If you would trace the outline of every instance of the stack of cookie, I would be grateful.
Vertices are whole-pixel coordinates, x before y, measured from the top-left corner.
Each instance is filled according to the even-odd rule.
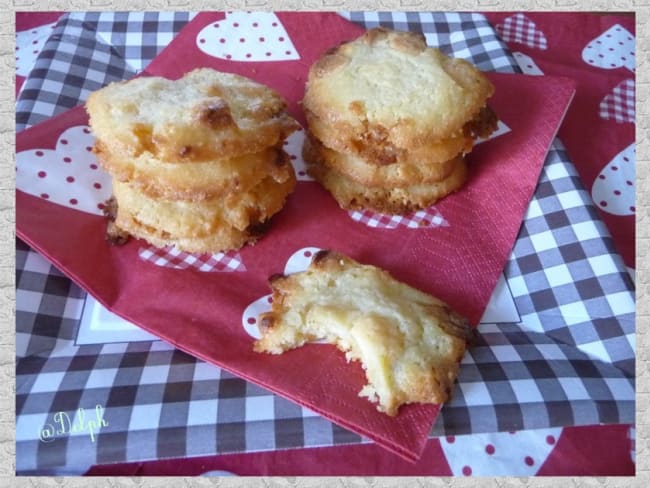
[[[486,137],[496,129],[497,117],[486,104],[494,89],[490,81],[475,67],[466,61],[447,57],[437,49],[427,47],[424,35],[377,28],[368,31],[359,38],[330,50],[310,68],[303,106],[308,124],[308,134],[303,150],[309,173],[330,191],[341,207],[348,209],[369,209],[384,213],[404,214],[430,206],[439,199],[460,188],[467,180],[467,168],[464,157],[472,148],[476,137]]]
[[[94,150],[101,165],[112,176],[114,199],[110,208],[109,238],[119,241],[129,235],[146,240],[156,246],[173,245],[186,252],[211,253],[239,248],[261,236],[269,219],[283,207],[287,196],[295,188],[296,178],[288,156],[282,149],[285,140],[299,125],[286,112],[286,102],[271,89],[241,76],[200,68],[175,81],[154,77],[142,77],[126,82],[114,83],[92,94],[86,104],[92,130],[96,138]]]

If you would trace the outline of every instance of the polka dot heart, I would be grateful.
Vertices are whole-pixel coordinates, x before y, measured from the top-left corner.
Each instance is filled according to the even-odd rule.
[[[270,311],[272,300],[272,294],[267,294],[256,300],[247,306],[242,316],[242,324],[244,329],[247,333],[249,335],[255,339],[261,339],[261,333],[258,326],[258,318],[260,314]]]
[[[313,181],[313,178],[307,174],[306,166],[302,157],[302,149],[305,137],[304,131],[301,127],[299,130],[291,134],[284,143],[284,150],[286,151],[290,158],[296,174],[298,181]]]
[[[550,429],[455,436],[447,436],[439,439],[441,446],[454,476],[531,476],[536,474],[555,446],[562,432],[561,428]]]
[[[15,45],[16,74],[20,76],[27,77],[33,66],[46,41],[52,33],[55,23],[51,23],[23,31],[17,32],[15,35],[16,47]]]
[[[523,53],[519,52],[513,52],[513,55],[518,65],[524,74],[536,76],[540,76],[544,74],[531,57]]]
[[[102,215],[103,204],[111,195],[112,189],[110,176],[100,169],[92,152],[94,139],[87,126],[76,126],[67,129],[59,136],[55,149],[30,149],[16,153],[16,188],[31,195],[42,198],[51,202],[88,213]]]
[[[635,199],[636,195],[635,186],[635,146],[634,142],[618,154],[602,169],[593,184],[591,193],[593,200],[600,209],[611,214],[623,216],[635,214]]]
[[[243,62],[280,61],[301,59],[299,54],[282,24],[276,15],[271,12],[228,12],[223,20],[211,23],[201,30],[196,39],[197,46],[204,53],[217,58]]]
[[[635,37],[626,29],[620,25],[616,24],[588,43],[582,52],[582,59],[588,64],[592,66],[604,69],[615,69],[625,67],[634,73],[636,64]]]
[[[272,301],[271,299],[272,295],[270,294],[261,297],[248,305],[242,315],[242,324],[245,331],[251,336],[258,340],[261,336],[257,323],[258,316],[262,313],[270,311]],[[322,249],[315,247],[307,247],[298,250],[289,258],[285,266],[284,271],[285,275],[303,271],[307,269],[314,255]]]

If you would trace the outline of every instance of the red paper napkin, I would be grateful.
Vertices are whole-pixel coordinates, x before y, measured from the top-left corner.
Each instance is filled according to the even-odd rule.
[[[105,224],[99,208],[107,190],[105,177],[90,158],[86,115],[81,107],[25,131],[17,136],[17,234],[50,260],[109,309],[185,351],[292,400],[412,461],[419,457],[440,407],[436,405],[407,405],[393,419],[376,411],[375,406],[357,395],[366,380],[358,363],[348,364],[333,346],[312,344],[276,357],[252,352],[253,339],[247,332],[250,310],[263,303],[268,292],[267,276],[301,264],[314,248],[334,248],[364,263],[381,266],[403,281],[443,299],[476,325],[481,317],[510,252],[549,147],[574,92],[573,82],[560,78],[534,78],[516,75],[490,74],[497,91],[490,103],[507,128],[505,134],[477,146],[470,157],[470,176],[465,188],[422,214],[400,222],[372,215],[363,217],[340,209],[329,193],[303,175],[283,211],[276,216],[267,235],[255,245],[227,255],[203,256],[199,266],[178,266],[178,262],[193,262],[194,256],[151,258],[157,251],[138,239],[118,248],[105,243]],[[205,66],[243,74],[277,89],[288,100],[291,113],[302,122],[300,107],[308,67],[328,48],[360,34],[360,29],[334,14],[306,13],[263,14],[257,26],[267,21],[269,28],[282,27],[274,45],[292,46],[281,51],[265,50],[238,51],[220,38],[205,33],[241,27],[246,17],[229,18],[222,14],[199,14],[151,65],[148,72],[175,79],[194,67]],[[299,147],[303,136],[299,131],[289,144],[299,175],[301,166]],[[228,50],[207,54],[200,46],[206,43],[229,45]],[[246,55],[267,56],[287,59],[246,61]],[[246,36],[257,27],[248,26]]]

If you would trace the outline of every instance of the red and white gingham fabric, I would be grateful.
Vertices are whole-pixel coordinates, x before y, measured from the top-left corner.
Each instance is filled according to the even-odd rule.
[[[635,121],[635,79],[627,79],[618,84],[611,93],[605,96],[600,104],[600,108],[599,113],[601,118],[607,120],[614,120],[619,123]]]
[[[194,254],[183,252],[172,246],[161,248],[151,246],[147,247],[141,247],[138,251],[138,256],[143,260],[159,266],[180,269],[194,268],[199,271],[206,272],[240,272],[247,271],[239,253],[235,251],[230,251],[226,253],[208,254]]]
[[[531,20],[521,13],[518,13],[505,19],[503,23],[495,26],[496,30],[505,42],[515,42],[520,43],[532,48],[536,48],[544,50],[547,48],[547,41],[545,36],[536,26]]]
[[[440,212],[434,207],[430,207],[407,215],[393,215],[377,213],[370,211],[350,211],[348,213],[353,220],[374,228],[379,228],[394,229],[403,226],[410,228],[437,227],[449,225]]]

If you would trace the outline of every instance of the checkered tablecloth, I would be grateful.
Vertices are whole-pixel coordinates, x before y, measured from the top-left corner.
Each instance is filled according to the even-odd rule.
[[[76,474],[95,464],[215,454],[368,442],[303,408],[158,341],[79,346],[75,340],[86,294],[24,243],[16,241],[16,469],[21,474],[37,473]],[[481,335],[464,359],[452,401],[443,408],[430,436],[611,423],[634,423],[634,356],[635,308],[633,284],[559,139],[551,147],[537,188],[504,273],[519,318],[511,323],[483,323],[479,328]],[[18,131],[82,103],[90,92],[112,81],[129,78],[143,69],[193,16],[187,13],[138,13],[77,13],[64,15],[53,29],[22,88],[16,104],[16,122]],[[429,44],[471,61],[484,71],[519,72],[517,65],[482,14],[387,13],[371,12],[342,14],[365,28],[377,26],[424,32]],[[79,408],[100,427],[89,443],[89,428],[50,438],[50,427],[56,430],[65,416],[78,417]]]

